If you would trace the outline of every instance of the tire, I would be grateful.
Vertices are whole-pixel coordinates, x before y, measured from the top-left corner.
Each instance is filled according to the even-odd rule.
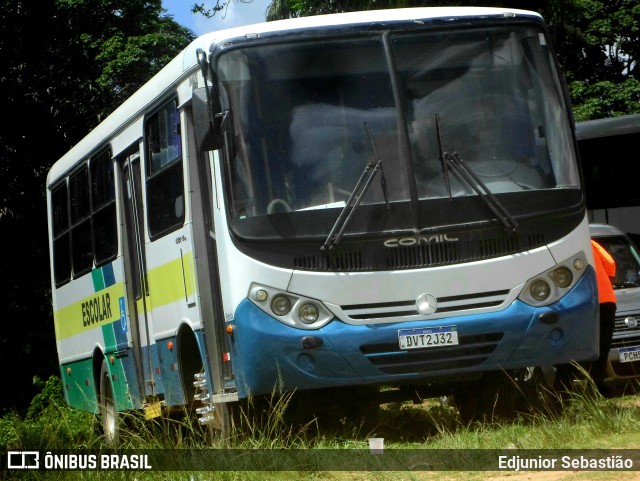
[[[114,391],[106,360],[103,360],[100,373],[99,382],[99,392],[98,396],[99,404],[99,410],[103,432],[106,442],[110,446],[114,446],[118,444],[120,431],[120,421],[116,405]]]

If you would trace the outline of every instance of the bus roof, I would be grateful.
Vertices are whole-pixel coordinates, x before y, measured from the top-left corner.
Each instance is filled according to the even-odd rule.
[[[304,17],[267,22],[218,31],[204,36],[211,36],[214,42],[219,40],[270,33],[286,32],[317,27],[325,27],[368,24],[386,24],[397,22],[420,21],[439,18],[444,19],[450,19],[468,17],[495,17],[516,15],[521,16],[533,16],[541,18],[538,13],[530,11],[514,9],[485,7],[417,7],[415,8],[404,8],[338,13]]]
[[[142,137],[142,123],[145,109],[157,102],[178,86],[181,81],[196,73],[198,69],[196,50],[213,51],[219,45],[232,41],[251,40],[266,35],[290,34],[296,31],[318,28],[326,28],[361,25],[418,22],[433,19],[485,18],[508,17],[525,17],[542,18],[538,13],[526,10],[483,7],[420,7],[416,8],[394,9],[339,13],[266,22],[211,32],[198,37],[151,79],[116,109],[103,121],[72,148],[52,166],[47,177],[47,186],[50,187],[75,167],[77,163],[119,137],[116,148],[112,145],[113,155],[121,153],[124,149]]]
[[[578,140],[583,140],[634,133],[640,131],[640,114],[631,114],[629,115],[585,121],[576,123],[576,135]]]

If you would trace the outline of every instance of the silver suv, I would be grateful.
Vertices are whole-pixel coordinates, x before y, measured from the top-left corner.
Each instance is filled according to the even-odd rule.
[[[608,251],[616,261],[616,274],[613,284],[616,296],[617,305],[615,325],[607,368],[605,383],[609,385],[618,384],[640,378],[640,251],[629,237],[617,228],[607,224],[590,224],[589,228],[591,237]]]

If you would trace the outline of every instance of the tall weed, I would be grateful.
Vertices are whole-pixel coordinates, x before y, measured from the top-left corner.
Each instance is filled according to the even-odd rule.
[[[138,413],[123,413],[123,431],[120,442],[123,449],[170,449],[193,450],[212,448],[257,449],[335,449],[366,448],[368,437],[385,437],[385,447],[395,449],[561,449],[631,447],[640,445],[640,401],[637,395],[608,399],[602,396],[588,383],[556,402],[562,408],[550,416],[542,410],[508,423],[476,423],[470,426],[464,425],[453,407],[432,399],[418,405],[398,402],[385,404],[378,410],[367,412],[365,417],[342,419],[328,431],[317,417],[300,420],[293,416],[306,406],[295,403],[293,393],[275,393],[265,398],[251,399],[236,406],[234,437],[229,440],[212,440],[207,429],[200,425],[195,414],[181,413],[148,420]],[[0,418],[0,445],[2,449],[43,450],[74,449],[106,449],[95,415],[66,407],[59,378],[51,377],[48,381],[34,380],[41,391],[33,400],[24,419],[14,412]],[[192,479],[206,479],[195,475]]]
[[[41,390],[33,399],[24,418],[21,418],[15,411],[0,418],[0,448],[5,449],[29,449],[33,450],[46,449],[93,448],[100,444],[95,417],[89,413],[68,408],[64,399],[61,380],[56,376],[51,376],[46,382],[36,377],[33,383]]]

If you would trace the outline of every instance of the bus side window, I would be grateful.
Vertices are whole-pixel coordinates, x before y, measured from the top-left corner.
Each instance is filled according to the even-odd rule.
[[[114,168],[110,152],[107,150],[92,159],[90,164],[91,186],[93,239],[95,263],[98,266],[114,259],[117,254],[117,230],[114,177]]]
[[[69,281],[71,277],[70,242],[68,211],[67,185],[66,180],[52,191],[51,198],[52,210],[51,208],[52,221],[53,243],[53,266],[55,285],[59,286]]]
[[[183,181],[182,150],[181,146],[180,119],[176,99],[167,103],[147,119],[145,127],[145,145],[147,157],[147,206],[152,206],[148,210],[149,234],[152,240],[170,232],[183,225],[185,216]]]
[[[88,169],[85,164],[79,171],[70,176],[69,180],[70,196],[71,232],[72,254],[72,268],[74,277],[78,277],[83,274],[91,270],[93,266],[93,253],[90,208],[90,203]]]

